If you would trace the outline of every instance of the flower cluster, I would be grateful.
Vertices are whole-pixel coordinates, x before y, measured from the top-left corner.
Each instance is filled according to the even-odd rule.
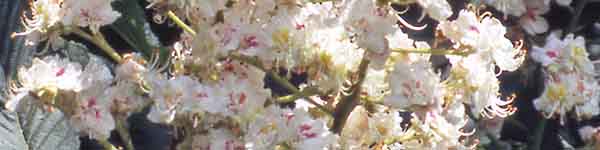
[[[123,14],[112,9],[112,0],[73,1],[40,0],[33,2],[34,16],[27,21],[28,29],[27,35],[42,37],[33,42],[50,41],[60,36],[73,33],[97,46],[109,55],[116,63],[108,62],[92,55],[87,63],[79,64],[58,56],[35,58],[30,66],[22,68],[18,73],[18,86],[13,89],[6,107],[17,112],[23,105],[33,103],[51,110],[59,109],[81,133],[99,140],[106,140],[114,128],[123,133],[127,117],[148,108],[146,116],[151,122],[170,125],[184,132],[179,149],[441,149],[472,149],[479,142],[470,138],[477,131],[468,125],[477,119],[502,118],[512,114],[516,109],[510,105],[513,97],[501,97],[498,74],[518,70],[525,58],[522,42],[516,42],[506,37],[507,29],[498,18],[471,8],[462,10],[451,21],[452,9],[446,0],[393,1],[389,0],[347,0],[316,2],[300,0],[149,0],[146,9],[154,9],[154,22],[163,23],[167,17],[184,30],[178,41],[171,45],[169,55],[133,53],[122,56],[108,44],[99,28],[114,22]],[[549,36],[545,48],[534,46],[531,57],[544,65],[547,76],[545,93],[534,102],[537,109],[549,116],[556,114],[562,116],[574,108],[577,116],[583,118],[598,114],[598,87],[593,66],[586,53],[583,38],[569,35],[562,40],[555,34]],[[435,29],[439,33],[433,41],[415,41],[406,32],[420,28],[409,25],[392,5],[412,5],[424,8],[423,14],[439,22]],[[524,28],[531,33],[546,32],[537,27],[540,8],[531,8],[534,4],[521,5],[521,0],[487,0],[489,4],[506,13],[517,16],[524,15]],[[438,57],[447,58],[449,64],[447,72],[438,72],[431,62]],[[295,73],[307,76],[299,85],[288,81]],[[540,5],[547,7],[551,3],[547,0]]]
[[[545,46],[541,47],[533,46],[530,57],[544,66],[545,78],[545,89],[541,96],[534,101],[535,108],[544,113],[546,117],[550,117],[557,115],[561,117],[561,121],[565,118],[567,113],[572,110],[575,110],[575,115],[578,120],[590,118],[591,116],[599,114],[598,103],[600,102],[598,98],[599,88],[598,82],[595,78],[596,74],[593,64],[588,57],[583,37],[576,37],[572,34],[566,35],[562,40],[560,37],[560,32],[554,32],[547,37]]]
[[[56,108],[60,109],[66,116],[70,117],[71,124],[82,132],[98,139],[106,139],[110,135],[110,131],[115,128],[115,123],[110,111],[111,100],[105,97],[109,95],[104,91],[109,85],[113,79],[109,69],[101,63],[98,58],[92,58],[83,69],[80,64],[72,62],[66,59],[62,59],[57,56],[49,56],[42,59],[34,59],[31,67],[19,70],[18,76],[21,87],[12,90],[17,93],[6,103],[6,108],[10,110],[23,110],[26,105],[33,104],[41,104],[48,106],[49,110]]]
[[[51,44],[58,39],[60,35],[66,29],[61,29],[70,26],[89,27],[89,29],[95,32],[99,32],[99,27],[110,24],[116,21],[121,15],[119,12],[113,10],[111,4],[112,0],[92,0],[88,1],[70,0],[37,0],[32,3],[33,18],[25,20],[27,29],[24,33],[19,33],[16,35],[27,35],[27,44],[36,44],[42,41],[49,40]]]
[[[561,6],[565,7],[570,5],[571,0],[486,0],[485,3],[489,4],[500,11],[508,15],[515,16],[520,18],[519,22],[525,31],[529,34],[533,35],[537,34],[541,34],[547,32],[549,28],[549,24],[545,18],[541,16],[549,11],[550,7],[551,1]]]

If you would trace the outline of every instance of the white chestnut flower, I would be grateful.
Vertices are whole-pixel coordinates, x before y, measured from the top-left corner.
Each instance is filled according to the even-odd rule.
[[[394,33],[386,35],[386,39],[389,41],[388,45],[390,49],[407,49],[414,48],[413,43],[414,45],[414,40],[410,39],[408,36],[408,34],[404,33],[401,29],[396,26],[394,27],[396,28]]]
[[[20,33],[16,33],[12,35],[26,35],[26,45],[34,45],[45,40],[49,40],[49,43],[55,43],[59,37],[58,33],[52,31],[52,27],[54,27],[62,18],[60,14],[61,9],[60,5],[60,1],[56,0],[37,0],[31,3],[31,18],[24,18],[24,23],[25,31]]]
[[[567,43],[567,46],[565,50],[567,50],[566,55],[568,55],[569,56],[565,64],[569,67],[573,67],[573,69],[581,73],[586,75],[584,76],[596,75],[595,71],[594,66],[590,59],[589,60],[589,55],[587,51],[585,43],[585,39],[581,36],[576,37],[572,34],[567,34],[563,40]]]
[[[110,112],[111,100],[105,95],[104,91],[107,85],[98,85],[85,89],[78,93],[76,99],[79,103],[78,108],[74,108],[74,114],[70,116],[70,120],[71,124],[81,132],[95,139],[101,140],[105,140],[110,136],[110,132],[115,128],[115,122]]]
[[[423,7],[424,11],[432,18],[438,21],[444,21],[452,15],[452,9],[449,3],[445,0],[417,0],[417,3]]]
[[[529,1],[525,1],[525,3],[527,7],[526,13],[522,16],[521,17],[519,22],[523,28],[528,34],[532,35],[544,33],[549,29],[549,25],[545,18],[540,15],[544,14],[549,11],[550,8],[548,4],[545,4],[541,1],[533,0],[527,0]]]
[[[137,81],[142,79],[142,74],[148,71],[148,68],[137,61],[135,61],[142,57],[139,55],[133,54],[135,55],[130,55],[131,57],[130,58],[126,57],[125,58],[122,63],[117,66],[115,70],[116,77],[118,80]]]
[[[478,17],[474,12],[466,10],[461,10],[459,13],[458,18],[452,21],[443,21],[437,26],[443,33],[446,37],[453,41],[464,45],[475,46],[478,42],[481,30],[480,23]]]
[[[480,35],[481,34],[477,48],[478,48],[478,51],[485,52],[480,55],[491,55],[491,59],[493,60],[494,64],[498,66],[501,70],[508,71],[514,71],[519,68],[524,60],[525,56],[520,48],[521,47],[515,47],[511,41],[504,36],[506,33],[506,29],[499,20],[495,18],[488,17],[481,20],[481,26],[484,27],[481,31]]]
[[[14,111],[18,106],[22,98],[32,93],[36,93],[36,97],[42,98],[42,101],[52,101],[53,97],[60,91],[70,91],[79,92],[82,88],[82,82],[80,77],[82,73],[81,65],[71,62],[64,58],[60,58],[57,56],[48,56],[42,59],[34,58],[32,65],[28,68],[21,67],[16,75],[21,86],[13,90],[16,94],[12,96],[5,106],[8,109]]]
[[[110,112],[111,100],[105,91],[109,86],[112,83],[113,77],[109,70],[105,65],[101,63],[99,59],[95,57],[91,57],[84,71],[80,77],[81,82],[84,89],[76,94],[76,99],[78,104],[78,108],[73,108],[74,111],[70,119],[72,125],[74,126],[82,132],[92,137],[93,138],[101,140],[106,139],[110,136],[110,131],[115,128],[115,122]]]
[[[230,131],[230,130],[220,128],[218,129],[213,129],[209,130],[208,136],[210,140],[209,139],[208,145],[202,146],[207,148],[208,149],[229,150],[238,150],[243,149],[245,148],[245,144],[243,140],[239,138]]]
[[[317,29],[313,30],[307,39],[307,50],[303,51],[306,60],[302,60],[307,63],[308,67],[315,68],[314,70],[308,70],[309,76],[309,83],[312,84],[317,85],[325,91],[338,91],[346,79],[348,71],[357,69],[363,56],[364,50],[358,48],[355,44],[350,41],[349,37],[345,35],[345,29],[341,26],[334,26],[336,27]]]
[[[90,0],[86,1],[74,0],[64,0],[63,5],[62,12],[63,18],[62,23],[65,25],[74,25],[82,27],[88,27],[94,31],[98,32],[100,27],[106,25],[111,24],[118,19],[122,15],[118,12],[113,10],[111,3],[114,0]]]
[[[389,83],[386,82],[386,78],[387,74],[386,70],[374,70],[376,69],[369,68],[368,70],[367,68],[367,73],[364,81],[362,90],[367,93],[370,98],[373,98],[377,100],[384,97],[384,96],[389,88]]]
[[[285,131],[279,131],[282,133],[288,135],[283,135],[283,137],[287,137],[292,140],[287,140],[292,143],[292,147],[295,149],[305,150],[322,149],[335,145],[337,138],[334,134],[330,132],[325,120],[317,119],[313,119],[307,111],[297,109],[293,110],[293,114],[289,114],[285,117],[290,119],[289,124]]]
[[[283,109],[276,106],[268,106],[262,114],[258,116],[253,122],[250,122],[245,139],[250,147],[245,147],[252,149],[273,149],[277,144],[286,143],[292,148],[297,149],[322,149],[327,148],[335,144],[336,140],[335,135],[330,132],[326,125],[324,120],[318,119],[313,119],[307,111],[300,109]]]
[[[558,71],[569,72],[574,71],[583,74],[587,76],[596,74],[595,73],[593,64],[588,57],[589,55],[586,49],[585,44],[585,39],[581,36],[576,37],[572,34],[567,35],[563,40],[559,38],[561,32],[554,32],[548,36],[546,40],[546,45],[542,48],[537,46],[533,46],[533,50],[531,53],[531,57],[535,60],[539,62],[544,66],[547,67],[547,70],[553,73]]]
[[[463,10],[459,13],[459,17],[455,21],[444,22],[440,23],[439,28],[443,31],[444,35],[459,45],[467,46],[472,51],[477,52],[473,55],[480,55],[482,62],[478,63],[494,63],[504,71],[513,71],[517,69],[524,60],[523,52],[519,48],[515,48],[511,41],[505,37],[506,29],[498,19],[491,17],[478,18],[474,12]],[[461,59],[464,57],[458,57],[452,56],[450,61],[453,63],[456,62],[456,58]]]
[[[429,55],[421,56],[414,60],[401,60],[396,63],[393,71],[389,75],[389,81],[391,93],[389,96],[385,97],[383,103],[388,106],[399,109],[409,109],[415,107],[423,107],[441,104],[441,85],[439,75],[434,73],[428,60]]]
[[[245,148],[252,149],[274,149],[278,143],[284,142],[288,139],[281,138],[283,137],[279,134],[282,134],[281,130],[285,130],[288,126],[289,122],[288,117],[292,116],[293,113],[288,109],[283,109],[278,106],[271,105],[263,109],[265,111],[260,115],[258,115],[254,121],[250,122],[246,130],[246,134],[244,138],[248,144],[250,142],[250,146]]]
[[[375,0],[352,0],[345,3],[341,21],[349,30],[357,35],[356,44],[360,47],[377,54],[385,53],[388,50],[385,36],[394,32],[394,26],[397,20],[395,16],[396,14],[391,11],[391,6],[387,5],[377,6]]]
[[[534,60],[540,63],[544,66],[547,66],[552,64],[556,64],[560,63],[567,57],[564,53],[568,52],[564,49],[566,49],[568,44],[567,42],[561,40],[558,34],[558,32],[552,32],[551,34],[546,37],[546,44],[542,47],[540,47],[536,45],[533,46],[530,55],[530,57]]]
[[[213,107],[217,112],[215,113],[221,114],[227,116],[237,116],[246,119],[252,118],[263,108],[264,104],[267,99],[271,95],[270,90],[255,86],[249,80],[242,77],[230,76],[232,77],[225,77],[218,85],[220,95],[214,99],[211,99],[212,103],[205,107]],[[218,105],[222,108],[217,109]]]
[[[560,74],[551,74],[549,78],[546,81],[546,85],[542,95],[534,100],[534,105],[536,109],[544,114],[548,118],[552,117],[556,115],[560,118],[562,124],[564,120],[566,113],[574,109],[576,110],[576,119],[585,119],[597,114],[600,112],[597,108],[598,104],[597,95],[598,97],[598,85],[580,75],[575,73],[562,73]]]
[[[196,80],[188,76],[178,76],[173,79],[169,80],[163,80],[155,81],[156,85],[152,85],[152,90],[149,96],[156,102],[153,106],[147,116],[150,121],[158,123],[168,123],[172,122],[176,115],[179,110],[180,104],[185,100],[190,99],[194,99],[196,95],[190,90],[194,90],[194,87],[198,86],[200,83]]]
[[[462,129],[468,121],[465,119],[457,123],[451,123],[447,121],[444,117],[440,115],[435,112],[428,112],[422,116],[414,115],[413,113],[413,118],[411,120],[411,125],[405,132],[403,136],[406,136],[405,140],[400,141],[405,149],[468,149],[468,146],[465,145],[461,139],[461,137],[469,136],[474,133],[464,133]]]
[[[599,130],[598,127],[586,126],[584,126],[578,129],[578,133],[579,133],[581,137],[584,142],[590,142],[594,140],[595,136],[597,136]]]
[[[375,137],[377,130],[370,125],[369,118],[369,113],[365,108],[361,106],[356,106],[352,111],[348,117],[342,131],[341,130],[340,137],[341,145],[343,145],[344,149],[355,149],[368,148],[367,146],[376,141]]]
[[[400,125],[402,125],[403,118],[400,116],[399,112],[375,112],[368,118],[370,130],[368,131],[373,131],[375,141],[380,141],[382,140],[400,136],[405,132],[404,128]],[[361,129],[364,130],[366,129]]]

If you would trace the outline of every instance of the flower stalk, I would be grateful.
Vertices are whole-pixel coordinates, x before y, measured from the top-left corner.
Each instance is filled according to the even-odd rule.
[[[334,119],[333,124],[331,130],[334,133],[340,134],[350,114],[355,107],[359,104],[359,100],[360,96],[362,83],[363,83],[367,73],[368,65],[370,61],[365,57],[363,57],[360,63],[358,70],[358,77],[356,81],[349,87],[345,93],[349,93],[349,95],[343,94],[333,113],[333,117]]]
[[[392,52],[407,53],[419,53],[423,54],[442,55],[453,55],[466,56],[475,52],[476,51],[468,49],[466,50],[454,50],[440,49],[420,48],[410,49],[394,48],[396,49],[391,49]]]
[[[233,54],[228,56],[229,58],[237,60],[254,66],[266,72],[268,76],[271,76],[277,84],[281,85],[293,94],[300,95],[301,91],[298,89],[291,83],[286,79],[278,75],[275,71],[266,69],[264,66],[257,58],[240,55],[237,55]],[[313,100],[312,98],[305,96],[307,98],[306,100],[328,114],[332,114],[332,111],[328,109],[322,105]],[[292,101],[293,100],[283,100],[289,102],[285,102],[283,103],[288,103]],[[292,99],[295,100],[299,100],[297,99]]]
[[[542,119],[542,120],[538,122],[538,124],[536,128],[534,129],[534,133],[530,140],[528,144],[528,147],[533,150],[540,150],[542,144],[544,132],[547,121],[547,119],[543,118]]]
[[[302,98],[306,98],[310,96],[317,95],[319,92],[318,87],[308,87],[296,93],[290,95],[284,96],[277,98],[277,102],[280,103],[289,103]]]
[[[116,124],[116,129],[121,139],[125,144],[125,146],[126,150],[133,150],[135,149],[132,143],[131,138],[129,134],[129,132],[126,126],[125,125],[126,120],[122,119],[117,119]]]
[[[168,11],[167,14],[168,17],[177,25],[187,32],[191,33],[194,37],[196,34],[196,33],[191,27],[187,25],[178,17],[171,11]]]
[[[109,142],[105,139],[103,140],[98,140],[99,144],[103,146],[105,150],[119,150],[115,147]]]
[[[73,27],[71,31],[77,35],[93,43],[97,46],[107,54],[116,62],[120,63],[122,61],[122,57],[109,45],[102,34],[98,32],[94,32],[94,34],[90,34],[84,31],[78,27]]]

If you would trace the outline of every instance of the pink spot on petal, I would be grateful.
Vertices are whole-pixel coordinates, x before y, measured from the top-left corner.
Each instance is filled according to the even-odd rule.
[[[317,136],[317,134],[315,133],[312,132],[308,133],[303,133],[302,135],[306,138],[313,138]]]
[[[207,98],[208,97],[207,93],[199,93],[195,95],[197,96],[195,97],[200,98]]]
[[[65,72],[65,68],[59,68],[57,72],[55,74],[56,77],[62,76]]]
[[[470,31],[474,31],[475,32],[480,33],[480,32],[476,26],[470,26],[469,29]]]
[[[100,111],[98,110],[96,110],[95,113],[95,117],[96,119],[100,119],[101,117]]]
[[[296,30],[301,30],[305,28],[305,25],[304,24],[296,23],[295,26]]]
[[[243,38],[243,40],[247,45],[249,47],[257,47],[259,44],[257,40],[257,37],[255,36],[247,36]]]
[[[558,52],[554,51],[548,51],[547,50],[546,55],[551,58],[554,58],[558,57]]]
[[[303,124],[300,126],[300,130],[302,131],[306,131],[311,129],[313,127],[308,124]]]
[[[91,97],[88,101],[87,107],[90,108],[94,107],[95,105],[96,107],[96,98],[95,97]]]
[[[535,19],[537,15],[536,16],[535,10],[537,10],[537,8],[527,8],[526,15],[526,17],[534,21],[537,19]]]
[[[246,94],[245,93],[241,93],[240,96],[239,100],[239,104],[244,104],[247,98]]]

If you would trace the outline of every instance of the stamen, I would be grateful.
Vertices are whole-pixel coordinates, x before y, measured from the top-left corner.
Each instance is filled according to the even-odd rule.
[[[493,14],[491,12],[487,11],[485,12],[479,16],[481,20],[482,20],[488,17],[491,18],[493,18]]]
[[[410,29],[415,30],[422,30],[426,28],[427,26],[427,24],[424,25],[419,27],[415,26],[412,25],[407,22],[400,16],[396,15],[397,19],[399,20],[402,25]]]

